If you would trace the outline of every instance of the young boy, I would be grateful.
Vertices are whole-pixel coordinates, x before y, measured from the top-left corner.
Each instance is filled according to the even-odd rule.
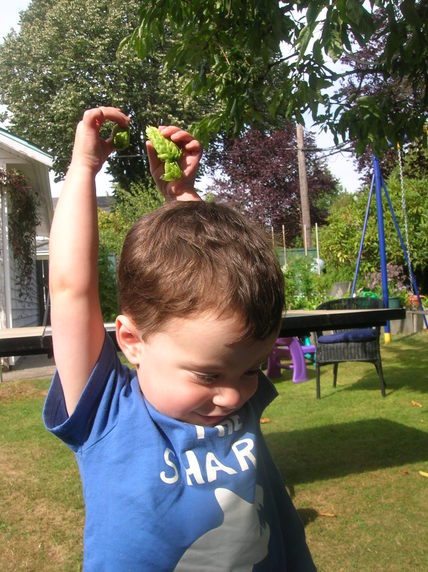
[[[97,231],[95,175],[113,148],[111,140],[101,140],[98,130],[106,119],[125,127],[130,120],[119,109],[106,107],[86,111],[77,128],[72,159],[51,230],[50,281],[52,329],[57,370],[44,407],[45,425],[75,452],[81,473],[86,509],[84,571],[193,572],[316,570],[305,542],[304,530],[261,435],[259,421],[264,409],[277,393],[259,369],[278,335],[283,305],[283,278],[265,234],[228,207],[201,202],[193,187],[202,147],[190,134],[175,127],[162,127],[162,133],[181,147],[183,178],[169,183],[162,181],[163,166],[149,142],[147,146],[153,178],[170,203],[141,219],[131,230],[125,242],[119,266],[120,315],[116,319],[116,336],[122,351],[135,370],[122,365],[105,331],[98,296],[97,269]]]

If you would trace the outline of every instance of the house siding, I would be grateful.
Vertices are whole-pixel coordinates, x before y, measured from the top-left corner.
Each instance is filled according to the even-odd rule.
[[[27,290],[22,294],[19,285],[16,263],[11,254],[10,258],[11,274],[11,283],[12,318],[13,322],[12,327],[17,328],[17,327],[38,326],[40,320],[39,313],[35,262],[33,266],[32,278]]]
[[[11,249],[9,247],[8,252],[9,266],[10,282],[11,317],[12,321],[10,327],[16,327],[35,326],[40,325],[40,314],[38,304],[36,269],[36,264],[34,258],[31,281],[26,292],[21,294],[19,283],[18,268]],[[5,261],[3,240],[0,239],[0,329],[7,328],[6,307]],[[0,238],[3,236],[3,220],[0,216]]]
[[[0,215],[0,329],[6,328],[6,301],[5,292],[4,259],[3,244],[3,240],[1,240],[2,234],[2,219]]]

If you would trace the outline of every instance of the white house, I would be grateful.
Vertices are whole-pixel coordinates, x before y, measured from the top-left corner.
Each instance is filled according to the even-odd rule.
[[[38,216],[40,223],[37,229],[37,255],[35,255],[33,279],[28,292],[25,296],[20,296],[19,285],[17,279],[15,262],[9,245],[8,230],[8,207],[5,188],[1,188],[0,207],[0,329],[42,325],[47,302],[47,268],[49,232],[53,215],[53,208],[49,177],[49,170],[52,164],[52,157],[36,147],[0,128],[0,168],[5,170],[16,169],[24,175],[30,186],[38,196],[39,209]]]

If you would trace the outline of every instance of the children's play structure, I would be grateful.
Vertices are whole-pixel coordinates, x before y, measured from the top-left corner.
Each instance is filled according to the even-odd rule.
[[[355,273],[351,291],[351,297],[354,296],[365,236],[373,193],[373,189],[375,189],[376,199],[376,206],[380,254],[380,262],[382,282],[383,303],[385,307],[389,307],[387,267],[387,262],[385,248],[384,218],[383,213],[383,199],[382,190],[387,201],[408,268],[412,291],[416,296],[421,310],[424,310],[421,298],[413,272],[410,257],[410,252],[406,206],[404,188],[404,183],[400,148],[398,146],[398,155],[400,167],[401,189],[402,204],[407,248],[403,239],[391,201],[382,175],[378,159],[373,153],[372,157],[373,169],[373,174],[363,228],[359,251]],[[389,344],[390,338],[390,328],[388,323],[385,328],[385,342]],[[423,314],[425,329],[428,329],[427,316]]]

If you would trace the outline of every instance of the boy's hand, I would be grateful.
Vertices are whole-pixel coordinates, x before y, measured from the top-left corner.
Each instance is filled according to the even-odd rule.
[[[150,171],[157,186],[164,196],[167,201],[176,200],[201,200],[194,188],[195,181],[198,167],[202,154],[202,146],[191,134],[174,126],[160,126],[159,129],[163,136],[169,138],[182,149],[182,156],[179,161],[182,172],[182,178],[169,182],[163,181],[161,178],[164,173],[164,162],[159,159],[151,142],[147,141],[146,145],[150,164]]]
[[[88,169],[95,174],[99,171],[110,153],[114,150],[113,142],[111,137],[105,140],[100,137],[100,129],[103,123],[108,120],[112,121],[122,127],[126,127],[131,120],[124,113],[117,108],[111,107],[100,107],[85,111],[82,119],[77,126],[72,158],[72,165]]]

